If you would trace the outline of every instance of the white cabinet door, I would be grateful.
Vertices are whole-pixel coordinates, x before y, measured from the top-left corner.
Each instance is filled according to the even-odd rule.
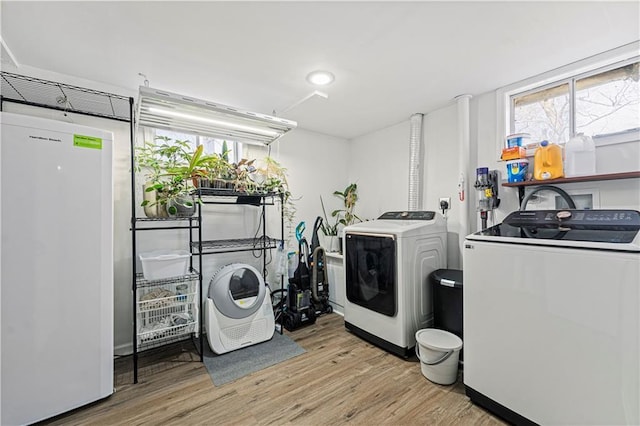
[[[336,253],[326,253],[327,275],[329,286],[329,301],[335,312],[340,314],[344,314],[345,288],[345,284],[343,260],[343,256]]]

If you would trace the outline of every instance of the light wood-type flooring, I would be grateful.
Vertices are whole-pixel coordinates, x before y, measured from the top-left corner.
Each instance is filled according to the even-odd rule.
[[[465,395],[461,380],[451,387],[432,384],[422,374],[417,359],[404,360],[362,340],[345,329],[343,318],[336,314],[322,315],[316,323],[287,334],[306,350],[304,354],[222,386],[215,386],[190,341],[165,349],[159,354],[146,355],[142,358],[138,384],[132,384],[132,363],[130,357],[116,360],[116,392],[109,398],[50,420],[47,424],[150,425],[174,424],[179,425],[249,425],[264,424],[287,425],[338,425],[346,423],[369,425],[498,425],[504,423],[483,409],[472,404]]]

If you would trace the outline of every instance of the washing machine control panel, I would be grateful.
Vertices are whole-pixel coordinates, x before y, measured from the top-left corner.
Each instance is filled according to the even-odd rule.
[[[503,222],[509,225],[514,226],[541,227],[567,227],[577,229],[622,229],[620,228],[637,229],[640,227],[640,212],[633,210],[550,210],[526,211],[512,212]]]
[[[392,212],[386,212],[377,219],[407,220],[433,220],[435,217],[435,211],[394,211]]]

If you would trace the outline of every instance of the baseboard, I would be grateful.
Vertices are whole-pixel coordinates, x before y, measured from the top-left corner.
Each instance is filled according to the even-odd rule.
[[[133,353],[133,345],[132,343],[129,343],[120,345],[114,347],[114,357],[119,357],[123,356],[132,355]]]
[[[486,409],[506,421],[514,425],[521,426],[537,426],[538,424],[530,420],[506,407],[491,399],[470,387],[465,384],[465,393],[473,403],[478,405]]]

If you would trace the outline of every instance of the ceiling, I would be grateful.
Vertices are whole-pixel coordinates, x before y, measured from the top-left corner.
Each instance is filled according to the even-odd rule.
[[[1,1],[1,36],[19,65],[43,69],[136,91],[144,80],[138,73],[145,73],[152,87],[267,114],[275,114],[298,122],[300,128],[349,139],[404,121],[415,112],[427,113],[450,103],[456,95],[482,93],[640,39],[640,1],[496,2],[471,1],[427,2],[226,2],[144,1],[109,2]],[[315,69],[327,69],[335,74],[335,82],[322,90],[330,96],[326,99],[315,96],[290,108],[315,90],[304,78]]]

